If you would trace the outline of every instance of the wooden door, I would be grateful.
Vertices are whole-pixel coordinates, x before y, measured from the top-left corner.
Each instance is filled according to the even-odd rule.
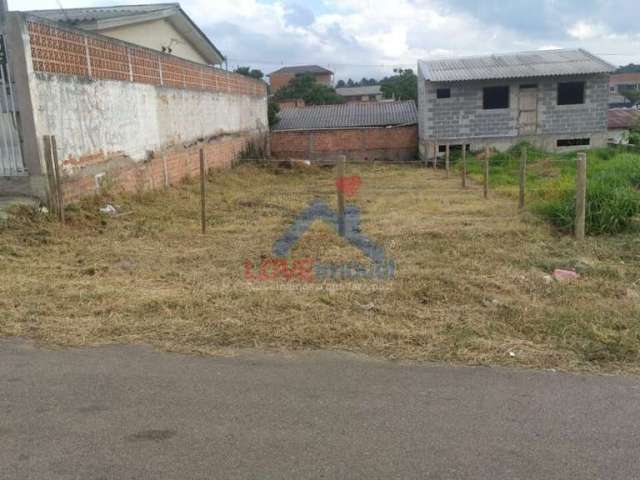
[[[535,135],[537,132],[537,123],[538,117],[537,113],[538,101],[538,89],[537,85],[524,85],[520,87],[519,94],[519,118],[518,123],[519,131],[519,135]]]

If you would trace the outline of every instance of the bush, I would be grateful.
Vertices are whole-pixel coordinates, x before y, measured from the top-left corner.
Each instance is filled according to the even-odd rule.
[[[587,233],[592,235],[605,234],[615,234],[623,231],[631,225],[635,216],[640,215],[640,193],[637,189],[640,185],[640,163],[637,158],[631,155],[620,155],[612,160],[595,165],[592,169],[588,178],[587,195],[586,228]],[[539,204],[536,209],[553,224],[563,230],[570,231],[575,228],[575,186],[564,189],[556,194],[554,198],[546,199]]]

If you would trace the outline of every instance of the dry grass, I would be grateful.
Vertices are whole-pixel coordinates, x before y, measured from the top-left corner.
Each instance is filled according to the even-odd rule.
[[[570,238],[557,235],[533,218],[521,218],[512,199],[497,196],[485,202],[478,187],[462,191],[458,179],[445,180],[443,173],[407,166],[348,166],[348,172],[363,176],[363,187],[356,201],[363,211],[363,232],[385,247],[398,263],[395,281],[328,284],[249,283],[244,277],[244,262],[270,255],[273,242],[315,194],[334,204],[333,170],[278,170],[245,165],[232,171],[212,173],[208,183],[209,229],[206,236],[200,235],[198,186],[191,182],[165,192],[113,197],[122,214],[113,218],[95,214],[106,199],[94,199],[70,213],[71,223],[63,228],[44,216],[21,212],[0,235],[0,271],[1,335],[30,337],[44,344],[64,346],[146,342],[168,350],[216,353],[230,347],[341,349],[404,359],[430,359],[479,364],[492,363],[563,369],[640,370],[640,266],[640,238],[635,235],[591,239],[579,246]],[[350,260],[361,255],[326,227],[317,223],[298,245],[293,256]],[[572,284],[548,284],[543,277],[554,268],[576,266],[584,272],[580,281]]]

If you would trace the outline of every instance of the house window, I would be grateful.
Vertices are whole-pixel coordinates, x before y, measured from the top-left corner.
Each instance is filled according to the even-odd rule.
[[[483,90],[483,109],[504,109],[509,108],[509,94],[510,90],[508,86],[499,86],[497,87],[485,87]]]
[[[575,138],[573,139],[563,139],[557,140],[557,147],[563,147],[584,146],[590,146],[590,138]]]
[[[438,99],[443,99],[450,98],[451,96],[451,89],[449,88],[439,88],[436,93]]]
[[[558,98],[557,105],[569,105],[584,104],[585,96],[585,82],[564,82],[558,84]]]

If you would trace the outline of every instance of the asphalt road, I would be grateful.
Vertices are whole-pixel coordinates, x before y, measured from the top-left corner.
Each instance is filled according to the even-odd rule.
[[[117,347],[48,351],[18,340],[1,340],[0,349],[0,479],[92,480],[109,479],[623,479],[640,479],[640,379],[636,377],[611,377],[524,371],[496,368],[467,368],[436,365],[405,365],[335,353],[271,354],[246,353],[230,358],[209,358],[156,352],[146,347]]]

